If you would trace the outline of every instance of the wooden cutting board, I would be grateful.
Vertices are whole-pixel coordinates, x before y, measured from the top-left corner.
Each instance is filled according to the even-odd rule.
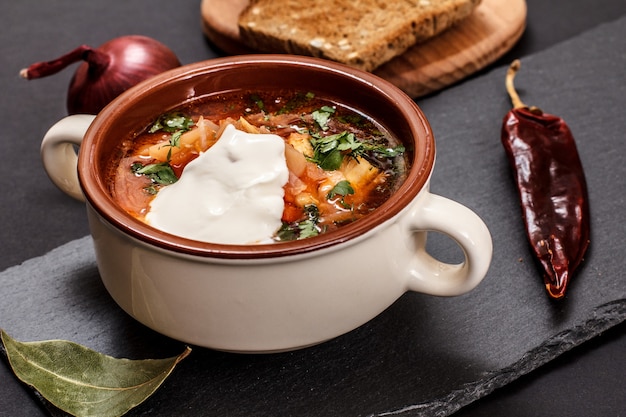
[[[526,24],[526,0],[483,0],[471,16],[454,27],[427,42],[414,46],[406,52],[373,71],[377,75],[393,83],[414,98],[437,91],[459,81],[493,62],[509,50],[522,35]],[[226,53],[236,55],[256,52],[246,47],[240,40],[237,23],[239,14],[248,4],[250,0],[202,0],[201,11],[204,33],[212,43]]]

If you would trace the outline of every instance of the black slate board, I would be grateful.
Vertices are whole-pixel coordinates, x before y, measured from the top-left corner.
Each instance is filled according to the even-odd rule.
[[[626,280],[622,252],[626,241],[623,193],[626,189],[623,110],[626,100],[625,53],[626,18],[621,19],[525,59],[516,83],[524,101],[566,118],[576,138],[589,182],[592,216],[592,247],[565,300],[556,304],[547,298],[524,239],[515,193],[499,141],[500,121],[510,106],[503,87],[504,66],[427,99],[422,107],[433,127],[438,145],[438,158],[431,186],[432,191],[456,199],[477,211],[491,229],[494,241],[494,260],[486,280],[472,293],[456,298],[438,298],[409,293],[373,321],[350,333],[322,345],[295,352],[269,355],[237,355],[196,348],[155,395],[128,415],[228,416],[313,415],[341,416],[374,415],[447,415],[626,318]],[[69,339],[111,355],[138,358],[169,356],[181,352],[181,344],[150,331],[125,315],[110,299],[99,280],[88,237],[63,246],[46,255],[0,273],[4,301],[0,306],[0,326],[18,340]],[[432,251],[445,259],[458,256],[445,239],[431,239]]]

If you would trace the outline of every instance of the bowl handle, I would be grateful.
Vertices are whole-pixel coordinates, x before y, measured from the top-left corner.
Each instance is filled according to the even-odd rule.
[[[431,193],[427,191],[408,214],[408,222],[409,232],[418,242],[415,254],[414,262],[410,262],[408,286],[409,290],[439,296],[453,296],[463,294],[471,290],[480,283],[488,271],[492,256],[493,246],[490,232],[485,224],[478,215],[468,208],[457,202]],[[465,258],[461,264],[452,264],[441,262],[430,255],[425,248],[427,231],[440,232],[448,236],[456,242],[462,250]]]
[[[80,201],[85,201],[79,182],[77,170],[77,164],[78,160],[76,148],[80,146],[87,129],[96,116],[90,115],[71,115],[60,120],[49,129],[42,140],[41,149],[41,155],[44,167],[48,175],[54,184],[64,192],[70,196]]]

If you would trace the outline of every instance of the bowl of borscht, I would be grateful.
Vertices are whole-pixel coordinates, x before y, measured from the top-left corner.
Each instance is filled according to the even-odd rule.
[[[85,202],[100,275],[107,290],[123,310],[143,324],[163,334],[187,343],[232,352],[276,352],[312,346],[348,332],[377,316],[408,290],[438,296],[456,296],[474,289],[484,277],[491,261],[492,243],[488,229],[478,215],[458,202],[430,193],[429,184],[435,161],[435,141],[429,122],[414,101],[395,86],[370,73],[315,58],[284,55],[251,55],[216,59],[183,66],[156,76],[124,92],[97,115],[71,115],[55,124],[44,137],[42,151],[44,166],[53,182],[69,195]],[[457,265],[437,260],[425,250],[427,234],[434,231],[448,236],[459,245],[465,258]]]

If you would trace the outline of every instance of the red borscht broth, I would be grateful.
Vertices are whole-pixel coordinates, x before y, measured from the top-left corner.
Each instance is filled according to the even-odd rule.
[[[301,239],[329,232],[366,216],[388,199],[404,180],[409,167],[402,143],[374,120],[355,110],[308,92],[278,92],[273,91],[236,92],[214,95],[192,101],[172,111],[156,116],[154,122],[143,132],[122,142],[121,159],[116,164],[110,186],[111,195],[122,208],[134,217],[144,221],[151,208],[151,203],[159,191],[177,182],[185,173],[184,167],[217,142],[228,124],[246,133],[270,133],[280,136],[285,142],[285,158],[290,177],[284,186],[282,224],[270,239],[276,242]]]

